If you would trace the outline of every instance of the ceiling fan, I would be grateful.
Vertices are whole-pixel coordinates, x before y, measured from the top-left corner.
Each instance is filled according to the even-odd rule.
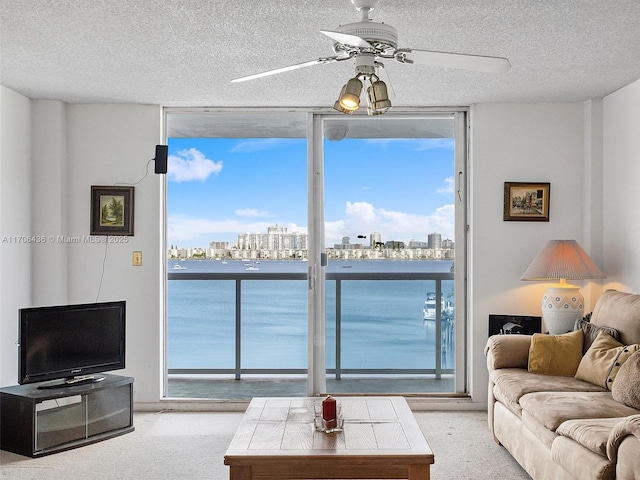
[[[371,20],[370,15],[379,0],[350,0],[362,15],[362,21],[341,25],[334,31],[319,31],[334,41],[333,47],[334,55],[237,78],[231,82],[242,82],[311,66],[355,59],[355,76],[344,85],[339,98],[334,105],[334,109],[350,115],[358,109],[360,102],[360,95],[364,85],[368,85],[366,97],[369,115],[374,115],[383,113],[392,107],[389,98],[393,98],[394,94],[385,71],[382,60],[393,59],[404,64],[426,65],[494,73],[503,73],[509,70],[510,64],[506,58],[403,48],[398,48],[398,40],[397,31],[393,26]]]

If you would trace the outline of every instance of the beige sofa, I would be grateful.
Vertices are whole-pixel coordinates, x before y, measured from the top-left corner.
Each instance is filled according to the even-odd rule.
[[[579,321],[575,332],[561,336],[547,335],[496,335],[489,338],[486,349],[489,373],[488,414],[489,426],[494,436],[535,480],[640,479],[640,350],[640,327],[640,296],[607,289],[599,299],[589,322]],[[532,363],[534,357],[541,358],[540,341],[552,346],[550,355],[556,358],[544,367],[553,369],[553,362],[577,373],[543,372]],[[577,338],[581,343],[577,368],[567,365],[572,348],[561,342],[575,342]],[[617,334],[619,344],[611,339]],[[613,359],[610,367],[602,368]]]

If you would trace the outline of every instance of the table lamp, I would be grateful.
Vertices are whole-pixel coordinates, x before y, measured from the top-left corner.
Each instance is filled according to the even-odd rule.
[[[577,285],[567,284],[567,279],[576,280],[604,278],[604,274],[575,240],[550,240],[533,260],[521,278],[521,280],[559,280],[559,283],[551,285],[544,294],[542,301],[542,314],[546,328],[550,334],[562,334],[573,330],[575,321],[584,315],[584,299]]]

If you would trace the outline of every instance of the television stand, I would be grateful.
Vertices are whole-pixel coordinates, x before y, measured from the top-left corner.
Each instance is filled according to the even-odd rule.
[[[54,388],[41,389],[35,384],[18,385],[0,388],[0,449],[31,457],[37,457],[82,446],[133,431],[133,378],[113,375],[105,375],[102,381],[86,383],[67,384]]]
[[[83,376],[77,376],[64,379],[59,379],[48,381],[43,382],[36,384],[36,388],[41,389],[45,389],[58,388],[66,386],[75,385],[79,385],[89,383],[94,383],[102,381],[107,377],[101,376],[85,375]]]

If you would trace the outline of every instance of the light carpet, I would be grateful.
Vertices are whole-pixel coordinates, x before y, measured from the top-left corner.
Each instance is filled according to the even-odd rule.
[[[3,451],[0,454],[0,474],[3,479],[20,480],[130,480],[225,480],[229,478],[229,468],[223,464],[223,458],[232,437],[242,418],[243,413],[191,412],[162,412],[158,413],[136,412],[134,416],[135,432],[68,451],[33,459]],[[415,412],[415,416],[435,455],[435,463],[431,468],[431,478],[435,480],[481,480],[485,479],[526,480],[530,478],[504,448],[494,443],[488,428],[486,412],[468,412],[438,411],[434,412]]]

